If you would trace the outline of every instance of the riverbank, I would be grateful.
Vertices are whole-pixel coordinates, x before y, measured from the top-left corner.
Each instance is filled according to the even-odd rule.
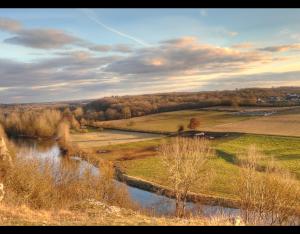
[[[169,198],[175,198],[175,195],[173,191],[169,188],[165,186],[160,185],[156,183],[139,178],[132,176],[127,175],[123,173],[117,165],[115,168],[116,172],[116,179],[121,182],[125,183],[130,186],[144,190],[150,192],[165,196]],[[227,208],[232,208],[237,209],[239,208],[239,204],[238,200],[231,199],[208,195],[189,192],[187,196],[187,202],[199,203],[203,205],[217,206],[221,206]]]

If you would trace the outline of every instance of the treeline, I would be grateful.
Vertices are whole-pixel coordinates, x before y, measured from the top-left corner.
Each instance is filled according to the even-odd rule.
[[[156,113],[171,111],[206,107],[219,106],[276,106],[280,104],[276,103],[258,103],[258,98],[265,98],[273,96],[279,97],[283,97],[289,92],[293,92],[297,91],[300,92],[300,88],[276,88],[266,89],[253,88],[249,89],[244,89],[229,91],[218,91],[189,93],[171,93],[147,95],[123,96],[115,96],[103,98],[91,102],[84,106],[84,118],[87,120],[93,120],[100,121],[118,119],[124,119]],[[289,105],[289,103],[284,103],[284,105]]]
[[[21,135],[45,137],[50,137],[55,135],[58,126],[61,121],[65,121],[69,123],[71,130],[84,131],[84,126],[91,125],[95,126],[98,121],[112,120],[117,119],[125,119],[156,113],[188,109],[217,106],[273,106],[283,105],[284,106],[293,105],[293,103],[281,103],[277,102],[271,103],[261,103],[257,100],[272,97],[283,97],[290,93],[300,93],[300,88],[294,87],[282,87],[280,88],[254,88],[226,91],[218,91],[186,93],[171,93],[144,95],[124,96],[115,96],[102,98],[85,104],[81,102],[76,103],[62,104],[55,103],[46,105],[42,104],[4,105],[0,106],[0,122],[8,134],[15,135]]]

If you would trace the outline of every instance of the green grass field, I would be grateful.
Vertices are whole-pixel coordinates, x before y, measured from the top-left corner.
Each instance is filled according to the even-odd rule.
[[[211,185],[204,193],[225,197],[233,197],[233,186],[240,169],[241,169],[234,159],[239,156],[240,153],[246,150],[249,145],[254,144],[266,155],[261,161],[262,166],[267,161],[273,158],[278,165],[289,170],[291,172],[300,180],[300,138],[290,137],[265,136],[260,135],[246,134],[238,137],[224,140],[216,141],[213,144],[216,150],[216,156],[214,159],[210,159],[208,166],[213,168],[214,174],[214,179]],[[168,186],[167,182],[165,179],[165,169],[157,154],[150,157],[139,159],[122,161],[121,164],[127,174],[138,177]],[[196,192],[200,192],[200,190],[196,187],[191,191]]]

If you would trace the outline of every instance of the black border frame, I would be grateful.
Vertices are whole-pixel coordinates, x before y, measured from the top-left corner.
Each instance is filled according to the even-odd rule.
[[[214,8],[293,8],[297,7],[300,8],[300,0],[275,0],[271,1],[255,0],[248,1],[234,0],[203,1],[199,0],[183,0],[179,1],[156,0],[147,1],[143,0],[86,0],[82,1],[76,0],[53,0],[49,1],[27,0],[12,1],[2,0],[0,3],[0,8],[157,8]],[[49,233],[64,231],[69,232],[73,234],[78,233],[89,233],[93,232],[98,233],[120,233],[124,232],[133,233],[135,232],[140,234],[146,232],[158,234],[159,233],[215,233],[241,233],[245,234],[270,233],[282,233],[286,234],[291,233],[299,233],[300,227],[236,227],[196,226],[185,227],[181,226],[177,227],[172,226],[164,227],[148,227],[143,226],[136,227],[128,226],[124,227],[114,226],[83,227],[81,226],[77,227],[71,226],[67,227],[63,226],[55,227],[47,227],[38,226],[34,227],[28,226],[30,227],[0,226],[0,232],[5,234],[17,232],[18,233],[32,233],[36,232]]]

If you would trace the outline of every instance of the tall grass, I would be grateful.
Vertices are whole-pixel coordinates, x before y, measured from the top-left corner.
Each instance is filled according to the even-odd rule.
[[[124,187],[119,187],[113,183],[110,169],[104,169],[100,176],[92,174],[89,168],[81,168],[70,162],[68,158],[63,159],[59,166],[53,162],[49,161],[43,161],[43,163],[33,155],[29,157],[17,157],[14,161],[14,166],[8,171],[4,182],[6,186],[6,195],[4,201],[9,204],[18,205],[23,204],[35,209],[67,209],[71,208],[77,204],[88,199],[92,199],[123,207],[134,207],[128,194]],[[102,164],[102,168],[111,166]],[[103,186],[108,183],[110,186]]]

